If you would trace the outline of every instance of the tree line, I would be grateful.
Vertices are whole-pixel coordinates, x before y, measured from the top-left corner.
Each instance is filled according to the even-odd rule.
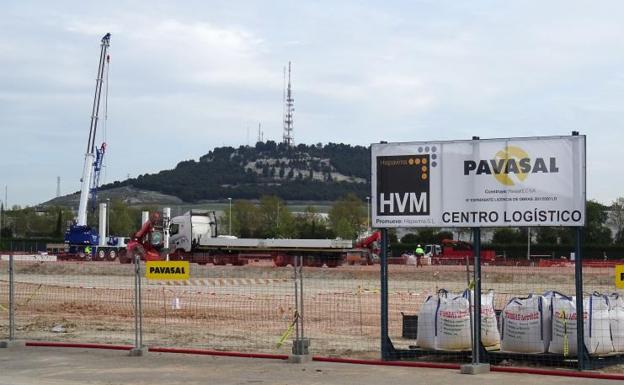
[[[327,215],[321,213],[311,206],[307,207],[302,213],[293,213],[287,202],[275,195],[263,195],[259,201],[240,199],[234,200],[232,206],[232,219],[227,209],[219,220],[219,234],[229,234],[231,225],[231,234],[244,238],[254,237],[261,238],[299,238],[322,239],[332,238],[355,239],[366,226],[367,209],[364,202],[355,194],[348,194],[334,202]],[[74,211],[61,207],[50,207],[40,208],[30,207],[25,209],[18,208],[8,211],[2,210],[1,239],[28,238],[44,238],[62,241],[66,230],[74,218]],[[142,211],[157,211],[158,207],[132,207],[119,200],[112,200],[109,206],[109,234],[120,236],[129,236],[139,229]],[[96,229],[99,222],[99,213],[97,209],[88,215],[88,224]]]
[[[366,226],[367,209],[364,202],[354,194],[349,194],[334,203],[330,209],[328,215],[321,214],[312,206],[307,207],[302,213],[293,213],[285,201],[274,195],[262,196],[257,204],[252,201],[241,199],[233,201],[231,215],[227,209],[221,221],[220,234],[230,234],[243,238],[293,238],[316,239],[327,239],[339,237],[343,239],[355,239]]]
[[[10,211],[0,207],[1,224],[0,229],[0,239],[25,238],[44,238],[62,241],[66,230],[76,217],[74,211],[65,207],[58,206],[21,208],[17,206]],[[156,210],[156,207],[146,207],[138,208],[129,206],[120,200],[114,199],[109,203],[109,221],[108,225],[110,234],[122,236],[128,236],[137,231],[140,226],[141,214],[142,210]],[[88,215],[88,225],[97,228],[99,220],[99,211],[95,210]]]

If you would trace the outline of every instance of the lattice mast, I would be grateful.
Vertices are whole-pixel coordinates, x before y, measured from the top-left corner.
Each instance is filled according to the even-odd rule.
[[[283,139],[283,143],[290,147],[294,146],[293,127],[294,102],[294,98],[292,96],[291,73],[291,63],[289,60],[288,67],[288,82],[284,92],[284,120]],[[284,79],[286,74],[284,70]]]

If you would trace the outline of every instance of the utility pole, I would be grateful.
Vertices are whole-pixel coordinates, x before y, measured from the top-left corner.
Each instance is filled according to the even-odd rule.
[[[229,205],[229,216],[228,220],[229,226],[229,235],[232,235],[232,198],[230,197],[228,197]]]
[[[0,200],[0,251],[2,248],[2,243],[1,245],[2,235],[2,230],[3,228],[2,223],[4,212],[4,202]]]
[[[527,229],[527,260],[530,260],[531,241],[531,229],[529,226]]]
[[[61,177],[59,176],[57,176],[57,181],[56,196],[57,198],[61,196]]]
[[[284,100],[284,124],[283,139],[283,143],[290,147],[294,146],[294,138],[292,134],[293,128],[294,100],[292,96],[291,75],[291,63],[289,60],[288,67],[288,83],[283,96]],[[284,71],[284,79],[285,77],[285,69]]]
[[[370,196],[368,196],[366,197],[367,201],[367,231],[371,230],[370,229]]]

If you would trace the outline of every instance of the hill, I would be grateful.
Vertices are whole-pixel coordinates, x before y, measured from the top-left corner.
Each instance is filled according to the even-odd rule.
[[[169,205],[178,205],[183,203],[181,199],[177,197],[168,195],[153,191],[141,190],[131,186],[127,185],[116,188],[112,188],[98,192],[98,202],[103,202],[117,200],[121,201],[130,206],[139,206],[160,205],[164,204]],[[76,209],[79,205],[80,195],[79,191],[78,192],[55,198],[40,205],[41,207],[54,206],[67,207]]]
[[[342,144],[310,145],[301,144],[293,148],[272,141],[258,142],[255,146],[219,147],[200,157],[198,161],[190,160],[180,162],[174,169],[161,171],[154,174],[146,174],[120,182],[116,182],[102,186],[103,191],[125,187],[157,192],[178,198],[185,202],[198,202],[204,200],[216,200],[230,197],[236,199],[257,199],[263,195],[274,194],[286,200],[332,201],[352,192],[363,199],[370,193],[370,153],[367,147]]]

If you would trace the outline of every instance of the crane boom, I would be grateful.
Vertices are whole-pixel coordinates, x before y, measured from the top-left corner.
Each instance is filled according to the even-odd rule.
[[[101,48],[95,92],[92,110],[89,135],[85,157],[81,182],[81,192],[78,213],[77,226],[87,226],[87,208],[90,192],[92,187],[93,173],[100,171],[96,161],[98,160],[101,165],[101,156],[96,160],[96,150],[95,143],[99,114],[102,86],[105,68],[108,58],[107,52],[110,44],[110,33],[108,33],[101,39]],[[103,156],[103,150],[101,154]],[[98,170],[93,169],[98,168]]]

